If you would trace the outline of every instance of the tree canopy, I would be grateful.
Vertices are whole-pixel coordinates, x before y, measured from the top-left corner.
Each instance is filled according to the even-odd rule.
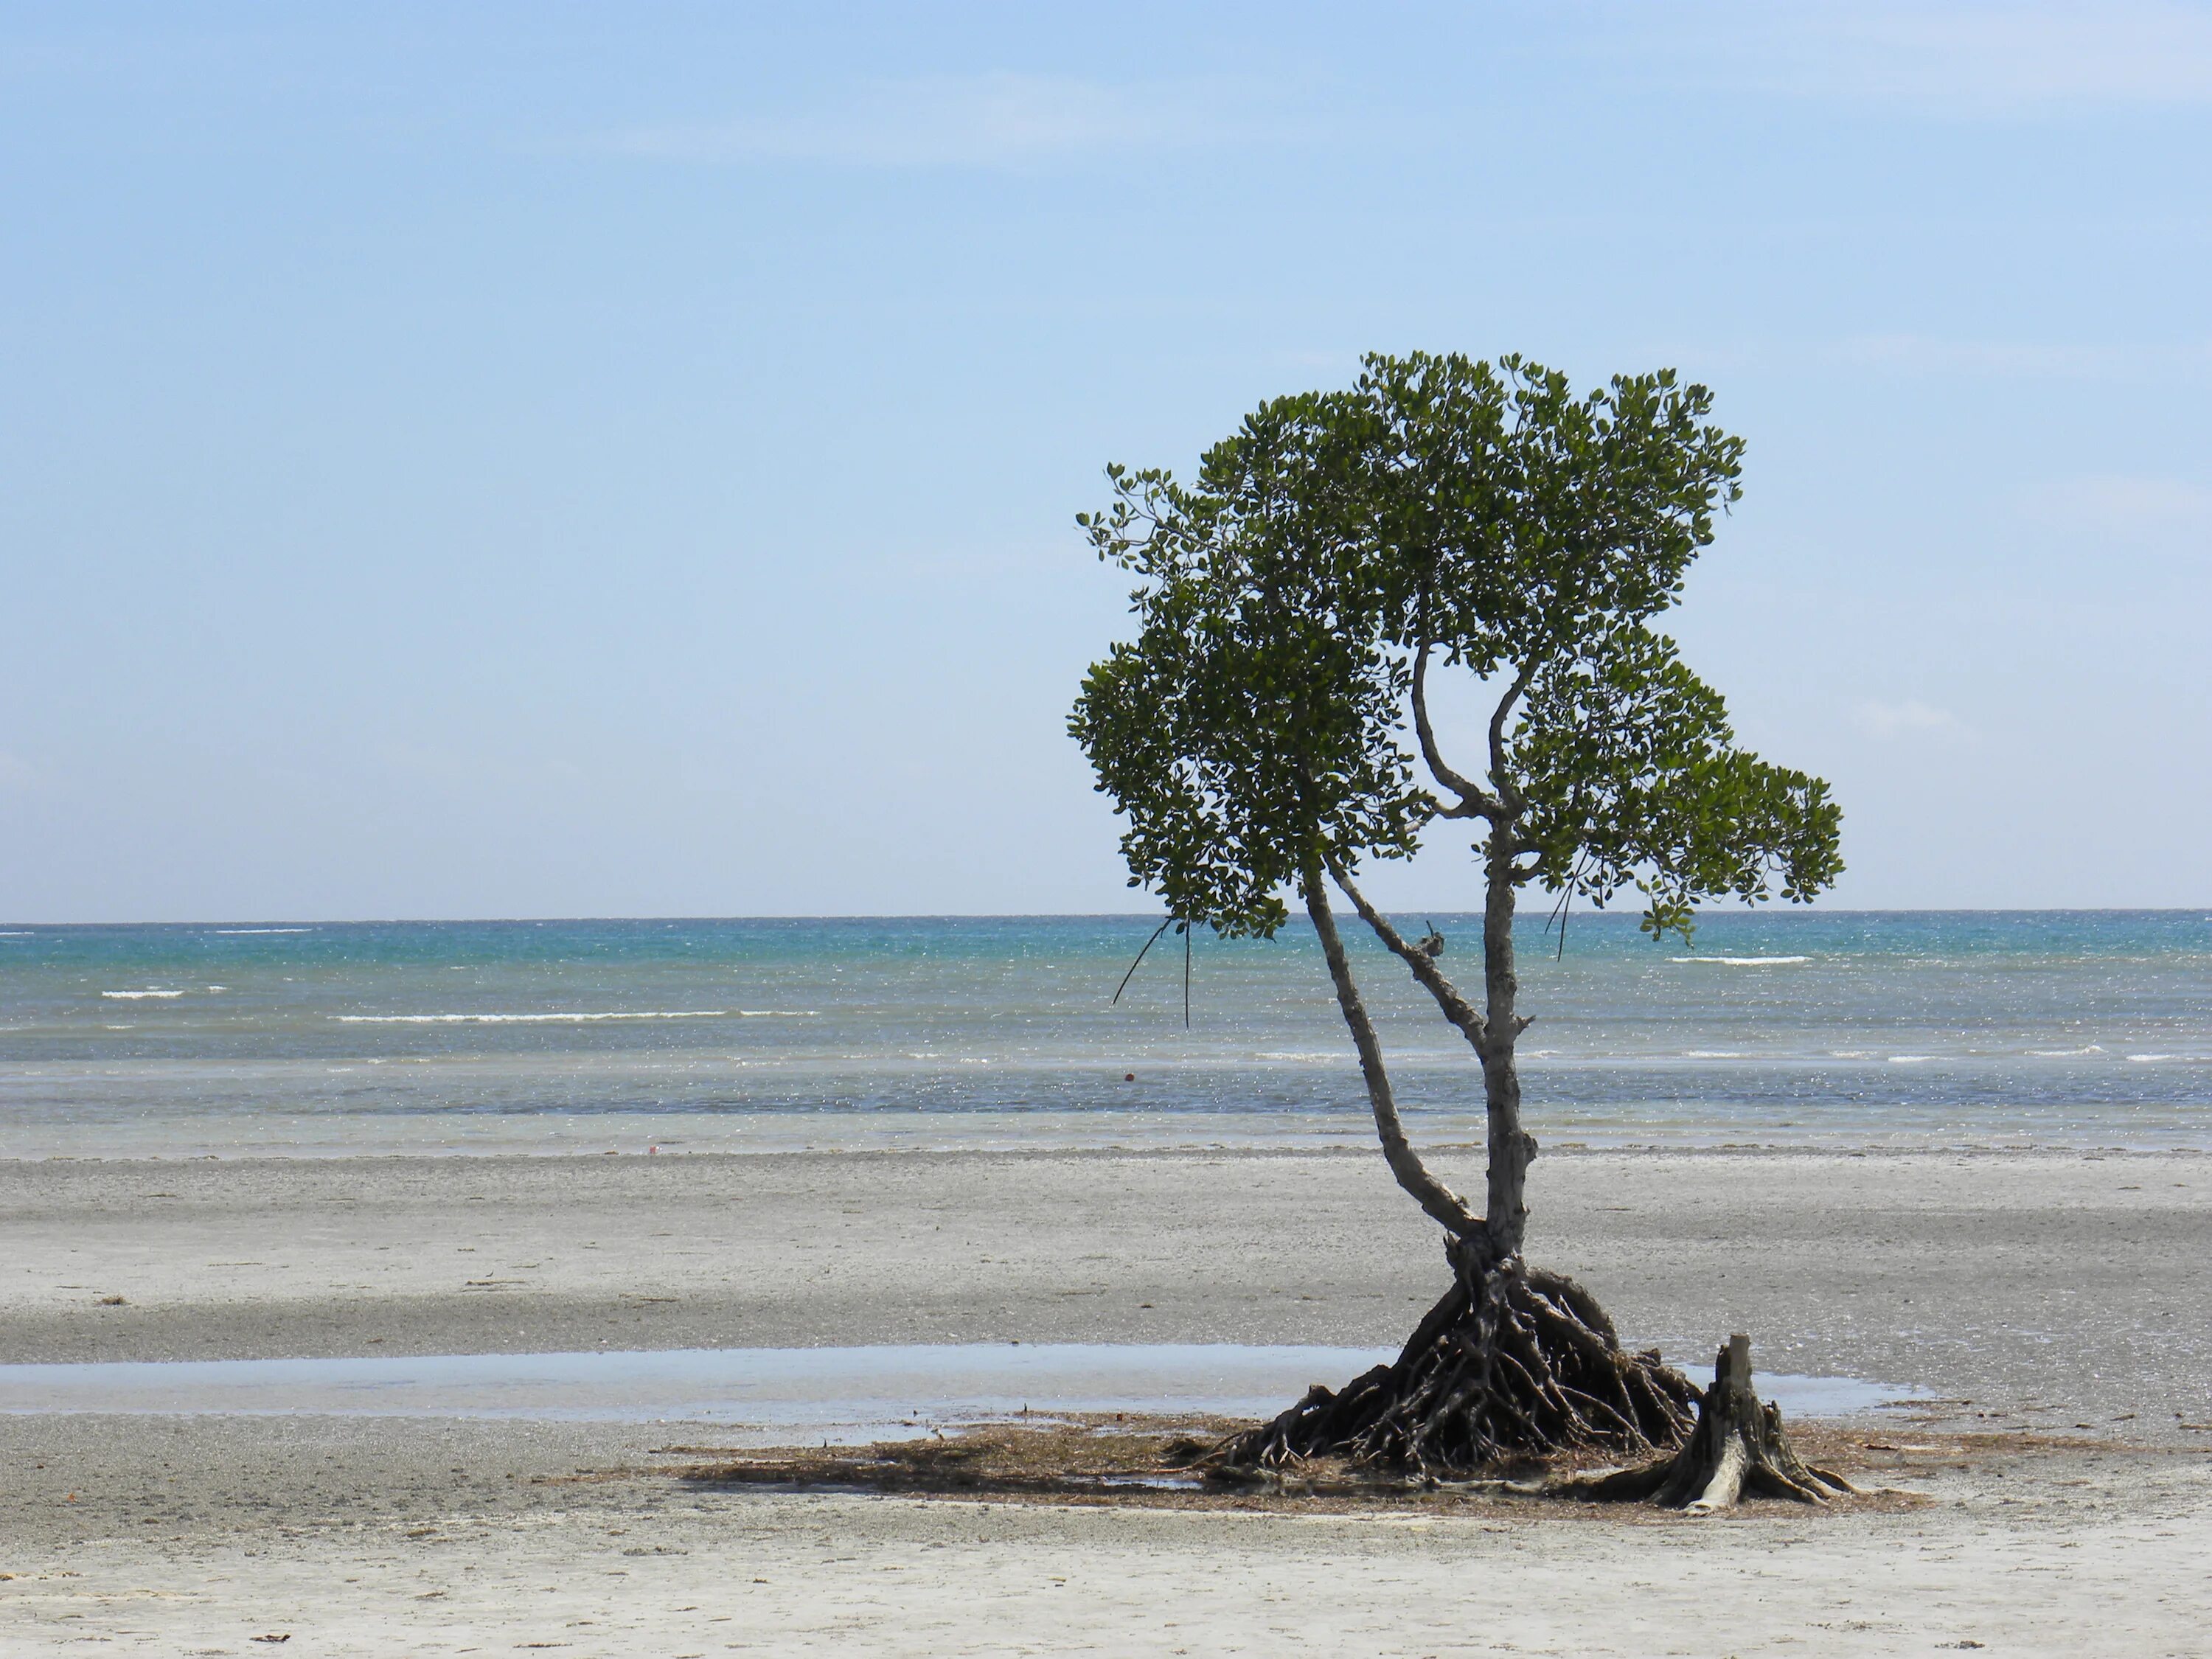
[[[1721,696],[1695,676],[1652,620],[1678,600],[1687,568],[1737,494],[1742,442],[1708,422],[1711,394],[1662,369],[1574,395],[1565,376],[1528,362],[1370,356],[1352,390],[1272,399],[1205,455],[1191,483],[1159,471],[1111,468],[1112,506],[1079,518],[1099,555],[1136,574],[1137,638],[1117,646],[1086,677],[1070,726],[1127,825],[1122,844],[1133,883],[1160,891],[1175,915],[1231,933],[1272,934],[1286,915],[1281,893],[1323,872],[1346,878],[1369,860],[1407,858],[1437,817],[1487,820],[1492,877],[1607,904],[1626,888],[1642,897],[1647,929],[1688,934],[1702,899],[1808,898],[1838,873],[1838,813],[1824,782],[1737,748]],[[1473,675],[1495,696],[1477,762],[1462,770],[1443,755],[1429,716],[1425,683],[1437,663]]]

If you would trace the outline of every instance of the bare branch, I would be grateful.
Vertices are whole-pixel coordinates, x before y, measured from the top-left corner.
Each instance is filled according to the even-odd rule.
[[[1360,915],[1385,945],[1407,964],[1416,980],[1431,993],[1447,1020],[1462,1031],[1479,1055],[1482,1053],[1486,1028],[1484,1018],[1440,970],[1432,954],[1406,940],[1367,899],[1343,869],[1332,865],[1330,873]]]
[[[1504,806],[1516,813],[1526,804],[1511,780],[1505,763],[1504,726],[1512,708],[1527,690],[1535,668],[1533,663],[1524,667],[1496,707],[1489,724],[1489,742],[1492,781]]]
[[[1497,817],[1501,804],[1485,790],[1447,765],[1441,757],[1429,715],[1425,695],[1425,674],[1432,643],[1424,638],[1417,650],[1412,686],[1412,702],[1418,738],[1425,763],[1437,781],[1461,797],[1458,805],[1443,808],[1441,815],[1447,817]]]

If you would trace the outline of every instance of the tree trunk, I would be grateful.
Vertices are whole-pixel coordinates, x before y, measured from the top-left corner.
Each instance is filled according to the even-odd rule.
[[[1224,1476],[1334,1456],[1361,1467],[1462,1475],[1506,1461],[1577,1448],[1632,1452],[1675,1446],[1690,1429],[1698,1395],[1693,1386],[1654,1352],[1627,1353],[1596,1299],[1570,1278],[1529,1268],[1521,1258],[1526,1170],[1534,1145],[1521,1129],[1514,1046],[1519,1030],[1511,930],[1516,896],[1506,833],[1494,834],[1484,935],[1487,1018],[1479,1022],[1424,948],[1408,945],[1340,874],[1360,913],[1475,1044],[1484,1072],[1490,1131],[1489,1217],[1480,1217],[1428,1170],[1403,1131],[1380,1044],[1339,935],[1318,863],[1306,871],[1301,890],[1356,1048],[1384,1156],[1396,1180],[1446,1231],[1453,1285],[1416,1328],[1395,1364],[1377,1367],[1335,1393],[1322,1384],[1272,1421],[1227,1438],[1202,1461]]]
[[[1499,1261],[1510,1261],[1521,1255],[1526,1227],[1525,1189],[1528,1167],[1536,1151],[1534,1140],[1521,1128],[1521,1093],[1515,1049],[1523,1023],[1517,1015],[1517,982],[1513,933],[1517,889],[1512,869],[1513,843],[1505,825],[1492,827],[1486,861],[1487,886],[1483,930],[1486,1012],[1480,1060],[1485,1081],[1487,1129],[1487,1229],[1492,1253]]]

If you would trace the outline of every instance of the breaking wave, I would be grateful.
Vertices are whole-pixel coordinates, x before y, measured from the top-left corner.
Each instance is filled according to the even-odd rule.
[[[1814,958],[1806,955],[1776,955],[1751,957],[1718,956],[1678,956],[1670,957],[1669,961],[1679,963],[1707,963],[1732,966],[1753,966],[1806,963]]]
[[[453,1012],[371,1015],[334,1015],[329,1017],[341,1023],[366,1024],[443,1024],[580,1023],[727,1017],[728,1010],[698,1011],[625,1011],[539,1012]]]

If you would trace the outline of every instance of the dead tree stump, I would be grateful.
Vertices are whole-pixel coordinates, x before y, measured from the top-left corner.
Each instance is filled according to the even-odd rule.
[[[1759,1401],[1753,1389],[1747,1335],[1735,1334],[1717,1355],[1714,1382],[1701,1398],[1695,1429],[1674,1457],[1634,1468],[1558,1483],[1547,1489],[1559,1495],[1618,1501],[1645,1501],[1701,1515],[1732,1506],[1746,1493],[1818,1504],[1860,1490],[1831,1470],[1806,1464],[1789,1444],[1777,1407]]]

